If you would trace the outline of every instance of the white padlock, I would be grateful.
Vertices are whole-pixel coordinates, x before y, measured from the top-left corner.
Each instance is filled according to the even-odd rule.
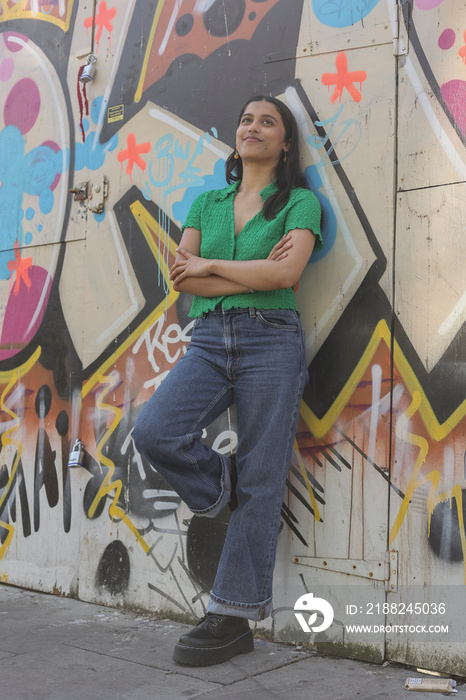
[[[84,446],[79,439],[76,439],[75,443],[70,454],[68,463],[68,467],[82,467],[83,465],[85,451]]]

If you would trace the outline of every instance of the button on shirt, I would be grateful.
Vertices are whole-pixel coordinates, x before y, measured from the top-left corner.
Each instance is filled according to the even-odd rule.
[[[273,247],[285,234],[294,229],[310,229],[316,236],[314,250],[321,250],[323,243],[320,229],[321,209],[319,201],[314,193],[304,188],[292,188],[287,205],[270,221],[266,221],[262,209],[253,217],[235,237],[234,226],[234,200],[240,180],[221,190],[211,190],[198,196],[191,207],[182,229],[192,227],[201,231],[201,241],[200,256],[209,259],[236,260],[240,261],[266,259]],[[199,317],[220,305],[225,309],[254,307],[260,309],[297,309],[292,288],[291,288],[266,291],[255,291],[251,294],[240,294],[228,296],[210,297],[194,296],[189,316]],[[272,183],[260,192],[263,203],[277,190],[276,184]]]

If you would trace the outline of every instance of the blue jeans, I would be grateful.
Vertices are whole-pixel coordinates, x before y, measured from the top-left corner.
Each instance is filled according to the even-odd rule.
[[[232,512],[224,545],[207,610],[211,612],[261,620],[270,615],[272,604],[272,583],[280,516],[287,474],[291,459],[301,397],[308,378],[305,355],[304,337],[297,312],[290,310],[260,310],[252,309],[216,310],[196,320],[188,350],[164,380],[138,416],[133,432],[136,447],[198,516],[215,517],[230,500],[230,459],[216,452],[201,441],[202,431],[232,404],[236,404],[238,439],[236,459],[238,475],[237,493],[238,507]]]

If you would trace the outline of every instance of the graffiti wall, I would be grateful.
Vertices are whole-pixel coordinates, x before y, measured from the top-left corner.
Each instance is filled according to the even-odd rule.
[[[402,600],[403,590],[421,584],[466,586],[466,541],[463,496],[466,487],[465,198],[466,164],[466,25],[459,0],[332,2],[325,0],[50,0],[0,0],[0,392],[2,460],[0,466],[0,581],[113,605],[128,605],[193,619],[203,613],[228,523],[228,512],[213,520],[197,519],[133,446],[132,429],[138,413],[185,351],[190,339],[189,301],[169,286],[168,272],[188,209],[199,192],[224,186],[224,161],[232,150],[238,110],[251,94],[272,94],[287,102],[299,122],[304,172],[322,204],[325,248],[311,258],[296,293],[306,334],[310,381],[305,393],[283,507],[276,575],[275,613],[269,624],[277,638],[300,638],[292,605],[314,585],[367,584],[378,600]],[[464,673],[464,647],[442,651],[387,636],[375,638],[369,655]],[[225,455],[236,448],[235,413],[230,411],[208,428],[204,439]],[[86,445],[84,466],[68,468],[69,453],[77,437]],[[93,81],[81,83],[82,70],[96,70]],[[337,640],[350,655],[359,645]],[[382,572],[376,576],[366,562],[378,563]]]

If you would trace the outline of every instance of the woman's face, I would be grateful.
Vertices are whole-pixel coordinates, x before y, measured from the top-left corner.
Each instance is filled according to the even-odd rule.
[[[284,152],[288,150],[289,144],[285,136],[285,128],[279,111],[272,103],[265,101],[256,101],[248,104],[242,114],[236,134],[236,149],[244,162],[261,162],[276,167]]]

